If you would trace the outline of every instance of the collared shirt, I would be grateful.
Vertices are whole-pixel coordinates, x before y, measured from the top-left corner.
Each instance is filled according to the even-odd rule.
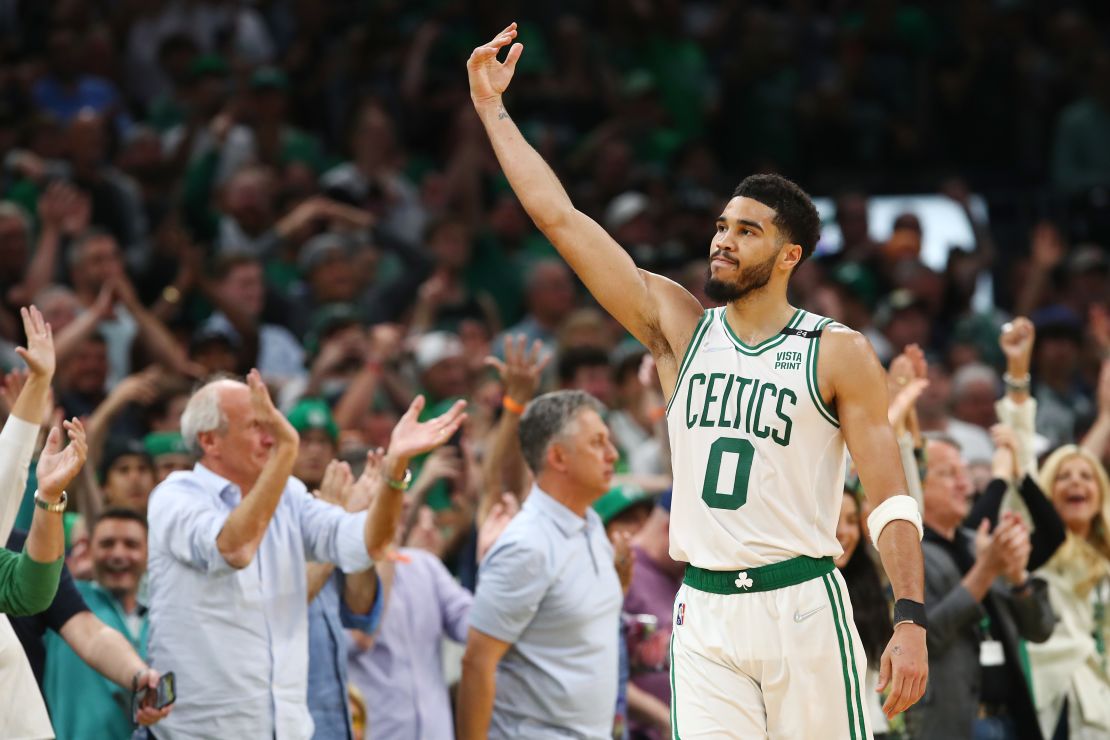
[[[342,574],[334,572],[309,605],[309,646],[308,705],[315,727],[314,740],[352,740],[353,736],[347,690],[348,679],[347,660],[350,643],[345,628],[372,633],[377,627],[382,614],[383,594],[379,583],[375,593],[375,600],[369,612],[364,615],[352,613],[342,598],[344,583]]]
[[[622,591],[613,562],[613,552],[598,514],[589,508],[584,519],[534,486],[520,511],[488,553],[479,570],[479,582],[470,616],[471,626],[490,637],[513,644],[497,666],[497,688],[490,728],[490,738],[596,738],[611,738],[618,683],[618,636]]]
[[[149,508],[150,659],[155,669],[175,672],[178,696],[174,711],[157,726],[158,739],[255,737],[286,740],[311,738],[313,726],[306,702],[308,658],[308,623],[306,559],[336,563],[345,572],[358,572],[373,565],[364,545],[365,513],[353,514],[311,497],[303,483],[291,476],[253,560],[244,568],[236,571],[220,554],[216,540],[229,515],[241,501],[242,494],[237,486],[198,463],[191,472],[174,472],[151,493]]]
[[[397,561],[387,612],[371,649],[364,651],[352,646],[350,654],[350,678],[366,700],[369,727],[375,738],[418,738],[422,740],[450,740],[454,739],[453,718],[447,686],[444,678],[441,646],[444,636],[461,643],[465,641],[473,595],[457,583],[440,560],[424,550],[404,548],[400,551],[409,561]]]
[[[131,693],[100,674],[82,660],[56,631],[45,635],[46,661],[43,689],[58,740],[79,740],[89,738],[128,740],[133,732],[130,711]],[[124,635],[138,654],[144,659],[148,625],[145,607],[140,606],[136,615],[128,615],[115,597],[94,581],[76,581],[76,588],[95,615],[108,626]],[[132,629],[131,624],[133,616],[137,618],[137,629]]]

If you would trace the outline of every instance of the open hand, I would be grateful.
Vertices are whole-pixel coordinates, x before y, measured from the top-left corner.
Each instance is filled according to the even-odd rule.
[[[55,355],[52,331],[50,326],[36,307],[32,306],[21,308],[20,312],[27,341],[27,347],[16,347],[16,351],[27,365],[32,376],[47,380],[52,379],[55,371]]]
[[[529,350],[527,346],[527,337],[522,334],[514,336],[506,336],[504,340],[504,361],[492,356],[485,358],[485,364],[496,369],[503,383],[505,395],[522,406],[527,404],[534,396],[538,388],[542,373],[552,359],[550,353],[541,358],[542,342],[536,339]]]
[[[471,96],[476,105],[497,101],[508,86],[515,71],[516,64],[523,50],[523,44],[517,43],[512,45],[504,62],[499,62],[497,57],[501,49],[512,41],[517,35],[517,24],[513,22],[487,44],[474,49],[467,64]]]
[[[446,442],[467,418],[464,412],[467,404],[464,400],[456,401],[450,409],[440,416],[425,422],[420,422],[419,417],[425,406],[425,400],[422,395],[416,397],[408,409],[395,426],[391,435],[388,454],[395,461],[406,460],[440,446]]]
[[[299,436],[286,417],[277,410],[272,401],[268,390],[257,369],[252,369],[246,378],[251,394],[251,403],[257,419],[274,438],[275,444],[297,447],[299,443]]]
[[[87,457],[88,448],[84,426],[75,416],[72,420],[62,422],[70,443],[63,448],[63,434],[61,428],[57,427],[52,428],[47,438],[46,444],[37,464],[36,473],[40,493],[49,500],[57,500],[68,485],[79,472]]]

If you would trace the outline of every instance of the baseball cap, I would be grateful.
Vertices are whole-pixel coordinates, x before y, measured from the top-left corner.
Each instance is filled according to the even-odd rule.
[[[151,458],[157,458],[164,455],[176,454],[189,455],[189,450],[182,435],[178,432],[170,431],[166,432],[153,432],[146,435],[143,440],[144,449]]]
[[[603,523],[607,525],[613,519],[622,513],[638,505],[653,503],[654,497],[638,486],[630,484],[619,484],[610,489],[607,493],[594,502],[593,507],[600,517]]]
[[[433,331],[422,336],[417,340],[414,350],[414,356],[418,368],[422,372],[445,360],[463,356],[464,350],[462,343],[458,336],[450,332],[442,331]]]
[[[320,399],[312,398],[299,401],[290,411],[287,417],[293,427],[300,433],[315,429],[323,429],[328,433],[333,442],[338,442],[339,430],[329,407],[326,402]]]

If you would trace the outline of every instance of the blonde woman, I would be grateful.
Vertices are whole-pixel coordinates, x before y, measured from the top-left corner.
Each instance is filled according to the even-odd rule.
[[[1053,452],[1044,463],[1040,476],[1041,486],[1068,528],[1067,540],[1054,555],[1036,574],[1049,583],[1050,600],[1060,622],[1047,642],[1027,645],[1031,662],[1034,697],[1043,734],[1047,738],[1110,738],[1110,672],[1108,668],[1107,640],[1110,635],[1110,618],[1107,613],[1110,600],[1110,480],[1098,459],[1086,449],[1067,444]]]

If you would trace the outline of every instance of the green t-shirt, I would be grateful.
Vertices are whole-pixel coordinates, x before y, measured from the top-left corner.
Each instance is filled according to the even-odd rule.
[[[43,691],[58,740],[82,740],[86,738],[97,738],[103,740],[130,740],[133,729],[130,718],[131,692],[106,679],[80,659],[58,633],[50,631],[44,636],[46,655],[43,682]],[[148,620],[144,613],[140,618],[138,634],[133,634],[128,625],[128,618],[117,600],[97,583],[90,581],[75,581],[76,586],[92,612],[107,625],[125,636],[139,655],[145,660],[148,626]]]

